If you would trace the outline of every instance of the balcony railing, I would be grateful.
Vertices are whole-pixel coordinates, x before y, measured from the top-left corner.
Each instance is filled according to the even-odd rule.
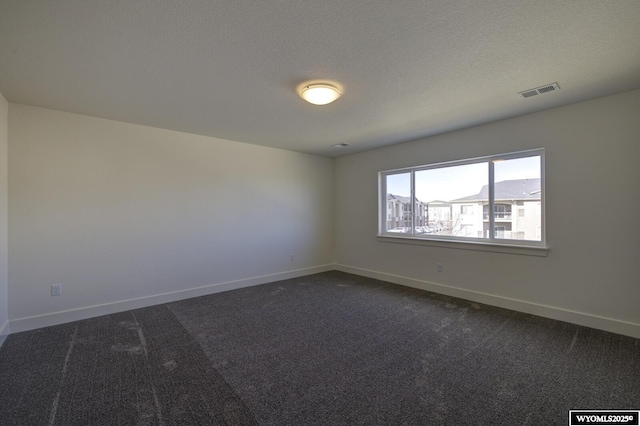
[[[512,212],[494,212],[494,220],[512,220]],[[483,215],[483,219],[486,221],[490,220],[489,219],[489,214],[485,212]]]

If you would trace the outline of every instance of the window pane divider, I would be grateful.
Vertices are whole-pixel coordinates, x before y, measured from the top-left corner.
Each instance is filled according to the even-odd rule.
[[[489,224],[488,239],[491,241],[495,241],[495,234],[496,230],[495,225],[495,200],[494,177],[494,161],[488,161],[488,176],[489,174],[488,191],[489,204],[488,208]]]
[[[416,228],[416,209],[415,178],[415,171],[411,171],[410,177],[411,185],[411,229],[411,235],[415,234]]]

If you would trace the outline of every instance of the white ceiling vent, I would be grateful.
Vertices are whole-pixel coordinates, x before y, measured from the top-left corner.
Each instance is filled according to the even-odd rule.
[[[522,98],[526,98],[555,91],[560,89],[560,85],[556,82],[552,83],[546,85],[531,89],[526,90],[518,93]]]

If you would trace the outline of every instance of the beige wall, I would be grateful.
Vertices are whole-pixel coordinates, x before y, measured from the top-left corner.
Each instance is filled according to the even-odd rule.
[[[638,230],[640,206],[640,90],[607,97],[345,157],[336,160],[335,189],[336,264],[341,269],[493,304],[580,323],[640,337],[640,240]],[[547,239],[550,250],[547,257],[540,257],[390,243],[377,241],[377,175],[378,171],[536,148],[546,149],[546,201]],[[444,264],[444,272],[437,273],[437,263]]]
[[[8,243],[7,222],[8,200],[8,167],[7,163],[8,147],[8,103],[0,92],[0,346],[4,341],[9,331],[9,327],[8,304],[7,300],[8,294]]]
[[[9,310],[12,332],[113,311],[315,272],[332,264],[333,163],[332,159],[26,106],[9,104],[10,185],[9,232],[11,254],[9,260]],[[63,296],[50,296],[50,285],[62,284]]]

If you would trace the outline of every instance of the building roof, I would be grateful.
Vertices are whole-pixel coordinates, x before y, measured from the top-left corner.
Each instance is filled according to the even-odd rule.
[[[393,200],[397,200],[403,203],[410,203],[410,197],[406,196],[401,196],[393,194],[387,194],[387,201]]]
[[[452,204],[450,202],[441,200],[433,200],[426,203],[424,203],[428,205],[431,207],[448,207]]]
[[[495,192],[494,196],[495,200],[539,200],[541,197],[541,178],[533,178],[529,179],[525,179],[507,180],[495,183]],[[453,202],[475,201],[484,200],[488,200],[488,185],[484,185],[478,194],[467,196],[450,201]]]
[[[403,203],[410,203],[410,197],[406,196],[401,196],[393,194],[387,194],[387,201],[396,200],[397,200]],[[449,202],[437,200],[426,203],[416,198],[416,202],[421,203],[424,205],[435,206],[449,206],[450,204]]]

